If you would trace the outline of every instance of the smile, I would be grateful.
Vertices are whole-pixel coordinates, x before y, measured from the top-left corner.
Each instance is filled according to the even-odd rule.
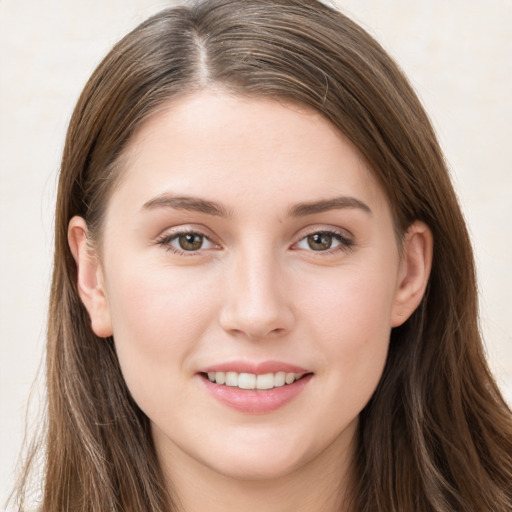
[[[296,381],[301,379],[304,375],[291,372],[280,371],[275,373],[256,374],[252,373],[239,373],[231,371],[225,372],[207,372],[208,381],[221,385],[247,390],[267,390],[292,384]]]
[[[314,374],[306,369],[280,362],[266,362],[259,364],[254,364],[239,362],[232,362],[208,368],[199,373],[206,389],[214,399],[233,410],[247,414],[266,414],[277,410],[298,398],[312,380]]]

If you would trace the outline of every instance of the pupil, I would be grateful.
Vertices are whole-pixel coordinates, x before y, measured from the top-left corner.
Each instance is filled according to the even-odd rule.
[[[329,249],[332,244],[332,235],[325,233],[318,233],[308,236],[308,244],[311,249],[316,251],[325,250]]]
[[[180,236],[179,239],[179,244],[181,249],[189,251],[199,250],[202,246],[203,238],[202,236],[192,233],[188,233]]]

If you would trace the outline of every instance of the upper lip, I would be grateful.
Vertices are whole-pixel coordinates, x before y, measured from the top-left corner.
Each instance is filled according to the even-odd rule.
[[[303,374],[310,373],[310,371],[301,367],[288,363],[277,361],[250,362],[248,361],[230,361],[227,362],[216,364],[203,369],[201,373],[225,372],[248,373],[258,375],[272,373],[276,373],[282,371],[289,373]]]

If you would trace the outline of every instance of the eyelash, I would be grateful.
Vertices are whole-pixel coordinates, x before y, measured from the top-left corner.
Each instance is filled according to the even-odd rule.
[[[331,237],[340,244],[325,250],[317,250],[311,249],[307,252],[320,255],[329,255],[338,252],[346,252],[352,249],[355,244],[353,240],[346,235],[338,231],[325,229],[323,230],[313,230],[301,237],[299,241],[292,245],[295,246],[312,236],[317,235],[326,235]],[[164,247],[168,251],[181,256],[193,256],[199,254],[203,249],[201,248],[194,251],[186,251],[173,246],[171,243],[183,236],[190,235],[195,235],[201,237],[204,243],[205,240],[212,244],[216,245],[208,236],[199,231],[189,230],[182,230],[182,231],[166,234],[156,240],[156,244]]]

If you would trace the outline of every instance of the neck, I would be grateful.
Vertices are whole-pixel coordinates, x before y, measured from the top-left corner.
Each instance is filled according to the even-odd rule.
[[[179,507],[179,512],[240,512],[259,512],[263,510],[269,512],[349,512],[348,503],[356,441],[355,428],[351,436],[343,435],[313,460],[301,463],[300,467],[270,478],[245,479],[222,473],[201,463],[188,455],[175,445],[166,446],[165,451],[157,450],[167,484],[173,499]]]

